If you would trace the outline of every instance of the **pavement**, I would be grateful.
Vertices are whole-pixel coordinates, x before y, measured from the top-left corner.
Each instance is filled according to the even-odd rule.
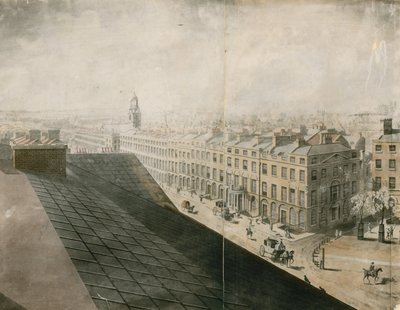
[[[242,247],[259,256],[259,248],[265,238],[282,239],[288,250],[295,250],[295,259],[293,264],[288,267],[272,261],[268,255],[262,258],[291,274],[303,280],[305,276],[309,279],[312,285],[358,309],[393,309],[395,305],[399,303],[400,289],[398,283],[397,275],[400,270],[400,266],[396,259],[400,254],[400,248],[398,241],[385,244],[377,242],[377,226],[373,227],[371,231],[365,233],[366,240],[360,242],[351,232],[338,238],[330,237],[328,242],[327,235],[323,234],[304,233],[299,235],[292,234],[291,238],[287,238],[284,231],[275,226],[271,232],[269,224],[257,223],[255,218],[251,220],[247,217],[243,216],[239,218],[235,217],[232,221],[227,221],[220,217],[213,214],[212,210],[215,205],[215,201],[205,200],[200,201],[199,197],[184,191],[176,192],[176,189],[164,187],[164,191],[181,212],[207,226]],[[371,285],[362,281],[363,275],[363,268],[368,268],[370,263],[375,260],[376,265],[384,269],[381,280],[377,285]],[[313,252],[317,247],[325,248],[325,270],[313,263]],[[194,213],[183,211],[180,207],[182,200],[187,200],[195,206]],[[246,228],[252,227],[253,235],[251,239],[247,238]],[[394,237],[400,238],[399,230],[396,226]]]

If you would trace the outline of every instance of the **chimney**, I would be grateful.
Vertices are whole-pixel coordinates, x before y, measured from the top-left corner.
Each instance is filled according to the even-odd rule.
[[[48,132],[48,139],[51,140],[55,140],[53,139],[60,140],[60,130],[58,129],[49,129]]]
[[[41,136],[41,131],[39,130],[29,130],[29,139],[32,140],[40,140]]]
[[[392,119],[390,118],[386,119],[384,119],[383,122],[383,133],[384,135],[388,135],[392,134]]]

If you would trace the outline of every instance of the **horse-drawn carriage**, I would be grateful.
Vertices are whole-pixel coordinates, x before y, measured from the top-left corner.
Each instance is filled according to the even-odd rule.
[[[260,245],[259,252],[260,256],[264,257],[266,253],[267,254],[268,254],[273,262],[279,262],[282,264],[286,264],[287,266],[294,261],[294,250],[290,251],[286,250],[286,246],[284,246],[282,241],[279,242],[278,240],[270,238],[268,238],[264,240],[264,244]]]
[[[196,206],[190,204],[190,202],[186,200],[183,200],[181,204],[182,211],[187,211],[189,213],[195,213],[194,211],[194,207]]]
[[[213,209],[213,213],[214,215],[218,215],[222,217],[226,220],[230,220],[233,219],[234,215],[234,213],[230,212],[230,210],[225,201],[221,200],[217,200]]]

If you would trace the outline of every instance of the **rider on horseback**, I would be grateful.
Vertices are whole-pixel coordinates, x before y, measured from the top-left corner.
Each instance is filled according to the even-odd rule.
[[[375,269],[374,262],[372,262],[369,269],[370,272],[373,273]]]

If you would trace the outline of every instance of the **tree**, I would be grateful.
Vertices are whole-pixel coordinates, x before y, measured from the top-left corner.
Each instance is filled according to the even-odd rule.
[[[364,238],[364,230],[363,217],[366,213],[368,215],[376,213],[374,211],[372,201],[372,193],[367,191],[363,191],[363,192],[358,193],[351,198],[352,207],[351,211],[350,211],[352,215],[359,215],[360,220],[358,226],[358,239],[361,240]]]
[[[390,196],[386,188],[382,188],[377,191],[372,192],[372,196],[373,208],[375,212],[376,213],[381,212],[381,225],[383,224],[384,220],[384,215],[385,209],[389,210],[389,204]]]
[[[363,192],[358,193],[351,198],[352,207],[351,211],[350,211],[352,215],[358,215],[360,219],[360,223],[363,223],[363,219],[364,215],[370,215],[375,213],[375,209],[373,208],[372,199],[372,193],[370,192],[365,191]]]

